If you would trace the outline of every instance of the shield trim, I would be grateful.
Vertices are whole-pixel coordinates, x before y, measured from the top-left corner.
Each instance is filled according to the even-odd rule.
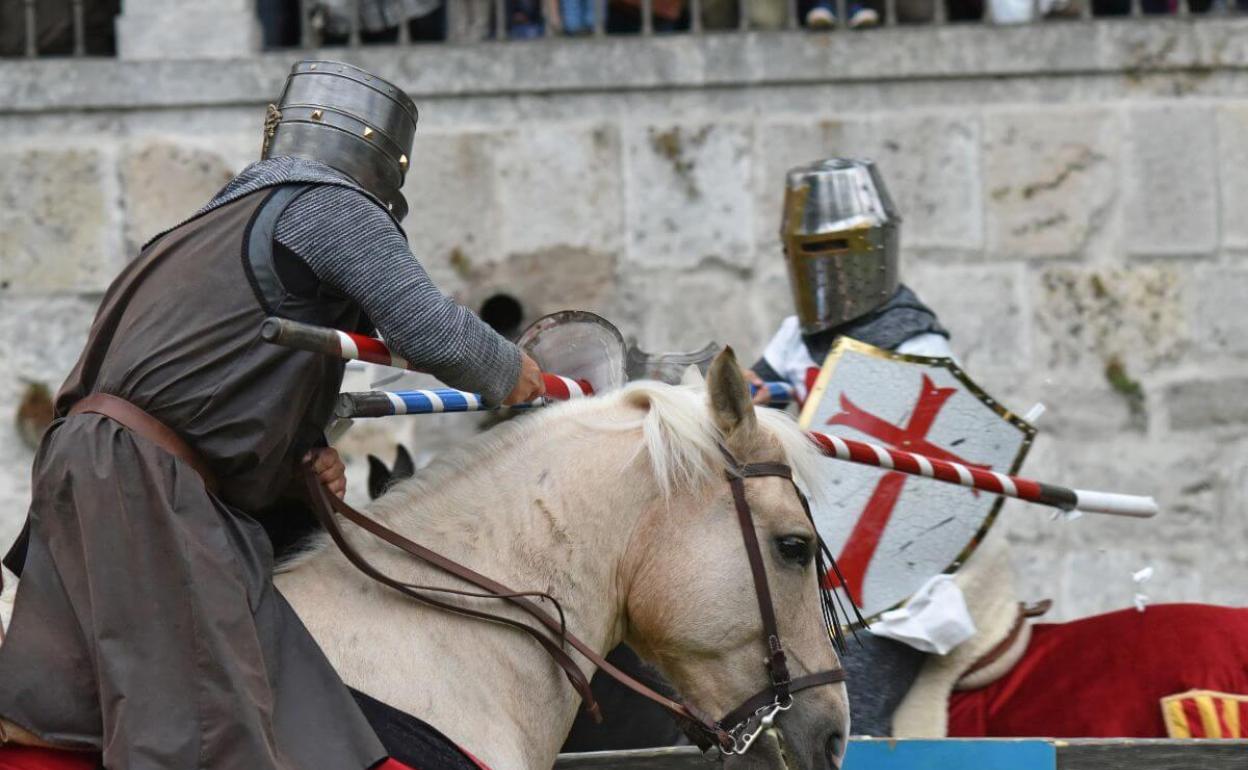
[[[838,363],[847,351],[876,358],[918,364],[947,370],[968,392],[1023,434],[1023,439],[1007,473],[1016,476],[1029,452],[1038,432],[1035,426],[1007,408],[971,379],[953,359],[945,357],[934,357],[899,353],[879,348],[852,338],[841,336],[833,345],[823,363],[819,374],[806,400],[799,417],[799,425],[804,430],[809,430]],[[951,574],[957,571],[974,552],[994,524],[1006,498],[1000,495],[981,525],[968,542],[941,574]],[[854,623],[851,627],[858,630],[879,618],[885,613],[906,605],[908,598],[863,619],[863,623]]]

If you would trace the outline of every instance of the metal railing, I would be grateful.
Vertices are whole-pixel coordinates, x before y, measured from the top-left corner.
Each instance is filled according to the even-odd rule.
[[[656,14],[656,0],[633,0],[626,9],[607,0],[592,0],[592,28],[583,31],[596,38],[620,33],[647,36],[670,34],[740,33],[760,29],[796,30],[808,27],[809,0],[737,0],[727,13],[719,7],[715,24],[706,16],[709,0],[684,0],[678,19]],[[381,43],[408,45],[414,40],[406,20],[382,34],[362,28],[361,4],[377,0],[288,0],[298,23],[295,46],[305,49],[337,44],[352,47]],[[991,7],[1000,0],[827,0],[836,19],[830,23],[825,15],[820,31],[839,32],[852,27],[851,9],[868,7],[875,16],[867,26],[877,27],[941,25],[957,22],[996,22]],[[1031,0],[1030,18],[1022,21],[1041,22],[1053,17],[1080,20],[1108,17],[1223,15],[1248,15],[1248,0]],[[38,0],[19,0],[24,47],[2,53],[8,56],[88,56],[88,50],[111,49],[112,45],[88,45],[84,0],[70,0],[72,38],[63,33],[55,43],[41,45]],[[470,36],[451,32],[439,38],[454,41],[490,39],[500,41],[515,39],[510,0],[446,0],[444,14],[466,14],[470,5],[485,18],[478,19]],[[542,38],[558,37],[562,31],[539,16],[532,20]],[[756,24],[757,12],[767,4],[768,24]],[[618,20],[627,13],[628,23],[622,26]],[[781,19],[774,13],[782,6]],[[735,24],[722,21],[735,17]]]
[[[655,0],[632,0],[627,9],[628,24],[616,24],[622,9],[605,0],[594,0],[592,7],[592,28],[587,32],[594,37],[622,34],[649,36],[668,34],[742,33],[761,29],[792,30],[808,28],[807,13],[811,4],[802,0],[761,0],[773,4],[770,23],[762,25],[755,22],[758,0],[735,0],[735,24],[709,25],[704,13],[707,0],[685,0],[679,18],[662,18],[656,13]],[[825,22],[819,29],[834,32],[862,26],[878,27],[940,25],[961,22],[995,23],[991,0],[845,0],[827,0],[835,15],[832,23]],[[1248,0],[1031,0],[1030,15],[1021,22],[1039,23],[1053,19],[1076,20],[1152,16],[1227,15],[1248,15]],[[489,22],[479,26],[477,35],[468,39],[514,40],[510,0],[488,0],[480,7],[488,7]],[[336,40],[316,36],[316,23],[308,23],[308,10],[317,4],[316,0],[300,0],[306,33],[302,41],[305,48],[327,44],[359,45],[358,12],[350,22],[350,35]],[[530,20],[541,32],[522,36],[548,38],[561,35],[560,29],[540,17]],[[845,23],[852,20],[851,12],[868,7],[874,16],[868,24]],[[399,43],[409,42],[407,26],[399,24]],[[777,21],[773,10],[783,4],[782,20]],[[470,0],[454,0],[449,7]],[[448,34],[450,41],[464,40]]]

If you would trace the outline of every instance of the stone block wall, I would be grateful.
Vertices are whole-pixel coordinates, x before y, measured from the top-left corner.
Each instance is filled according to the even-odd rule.
[[[1165,513],[1148,522],[1091,516],[1054,522],[1047,511],[1011,502],[1004,513],[1026,597],[1056,599],[1055,618],[1070,618],[1131,604],[1135,569],[1156,568],[1144,591],[1155,601],[1248,602],[1248,217],[1248,25],[1233,20],[1161,20],[1016,28],[903,29],[827,37],[796,33],[335,51],[410,88],[423,112],[407,190],[412,212],[405,224],[413,249],[444,288],[473,308],[498,292],[518,298],[528,319],[569,306],[601,312],[650,350],[694,348],[712,339],[731,344],[746,358],[758,353],[791,304],[777,239],[783,172],[794,165],[833,154],[875,158],[903,213],[904,280],[938,311],[968,372],[1018,412],[1042,401],[1041,437],[1023,473],[1073,486],[1157,495]],[[267,55],[220,62],[24,62],[0,65],[0,170],[0,540],[8,542],[26,508],[32,450],[19,439],[17,408],[33,382],[55,387],[73,363],[102,289],[147,238],[190,215],[257,152],[264,103],[276,94],[291,57]],[[351,462],[352,498],[361,499],[368,451],[390,457],[398,440],[428,455],[473,433],[477,417],[449,415],[356,424],[338,443]],[[385,374],[364,366],[351,371],[346,388],[362,389]]]

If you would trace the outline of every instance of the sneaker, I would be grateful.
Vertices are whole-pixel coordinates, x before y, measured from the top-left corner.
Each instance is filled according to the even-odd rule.
[[[820,3],[808,11],[805,18],[805,23],[808,28],[813,29],[832,29],[836,24],[836,16],[828,4]]]
[[[880,22],[879,14],[875,10],[868,7],[855,6],[851,9],[848,27],[852,29],[858,29],[878,26]]]

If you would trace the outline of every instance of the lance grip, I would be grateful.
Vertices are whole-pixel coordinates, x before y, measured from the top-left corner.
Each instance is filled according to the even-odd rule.
[[[275,317],[269,317],[261,325],[260,335],[262,340],[269,343],[292,348],[329,355],[338,355],[340,350],[336,331]]]
[[[792,385],[786,382],[779,381],[763,382],[762,388],[767,392],[766,406],[781,407],[786,406],[795,400],[796,393]],[[751,383],[749,389],[752,397],[759,391],[760,387]]]

